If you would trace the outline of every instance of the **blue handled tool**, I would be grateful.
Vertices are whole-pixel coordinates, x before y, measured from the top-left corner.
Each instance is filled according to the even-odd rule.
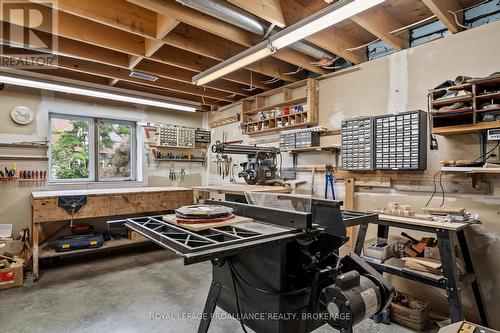
[[[325,199],[328,199],[328,191],[329,185],[331,186],[332,198],[332,200],[335,200],[334,179],[333,169],[333,165],[329,163],[327,164],[326,165],[326,174],[325,172],[326,177],[325,190],[325,196],[324,194]]]

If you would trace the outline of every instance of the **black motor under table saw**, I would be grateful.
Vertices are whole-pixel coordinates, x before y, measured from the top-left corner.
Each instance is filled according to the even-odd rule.
[[[176,224],[164,221],[161,216],[133,218],[117,221],[184,258],[185,265],[208,261],[212,262],[212,281],[198,332],[207,332],[216,306],[221,308],[240,321],[243,332],[246,326],[259,333],[297,333],[310,332],[326,324],[343,332],[352,332],[352,326],[370,316],[381,312],[390,304],[394,291],[392,285],[370,266],[354,254],[339,258],[339,249],[347,240],[346,227],[376,220],[378,215],[369,213],[341,211],[339,202],[272,193],[253,193],[248,204],[220,201],[205,201],[206,205],[215,204],[230,207],[236,215],[252,218],[253,222],[245,222],[195,232]]]

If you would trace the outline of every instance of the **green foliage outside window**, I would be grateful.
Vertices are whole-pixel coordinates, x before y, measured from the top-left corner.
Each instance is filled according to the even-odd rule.
[[[88,179],[89,173],[89,123],[84,121],[69,120],[70,128],[63,130],[52,130],[51,150],[52,168],[53,177],[57,179]]]

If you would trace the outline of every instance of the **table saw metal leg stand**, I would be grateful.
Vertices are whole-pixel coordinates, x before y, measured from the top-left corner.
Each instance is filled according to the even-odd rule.
[[[207,298],[203,312],[201,321],[199,326],[198,333],[207,333],[210,325],[213,314],[217,305],[218,297],[219,297],[222,286],[219,282],[213,281],[212,282]]]
[[[471,287],[473,291],[475,302],[480,315],[481,320],[483,325],[489,325],[489,320],[483,298],[481,292],[480,286],[470,254],[466,238],[465,232],[462,230],[457,233],[457,237],[458,241],[464,261],[466,271],[473,273],[474,279],[471,283]]]
[[[446,289],[448,300],[448,304],[452,323],[464,320],[464,316],[462,303],[460,295],[459,284],[459,279],[456,264],[456,257],[452,239],[452,235],[449,231],[441,230],[437,232],[438,243],[441,259],[443,271],[443,274],[446,280]]]

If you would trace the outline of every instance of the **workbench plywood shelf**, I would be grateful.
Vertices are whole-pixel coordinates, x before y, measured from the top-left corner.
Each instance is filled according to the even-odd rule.
[[[313,79],[307,79],[290,84],[283,87],[274,89],[242,100],[242,106],[241,119],[243,124],[242,133],[246,135],[254,135],[270,133],[291,129],[309,127],[317,125],[318,119],[318,81]],[[274,101],[277,99],[281,100],[278,102]],[[265,119],[260,118],[264,115]],[[301,89],[305,90],[305,94]]]

